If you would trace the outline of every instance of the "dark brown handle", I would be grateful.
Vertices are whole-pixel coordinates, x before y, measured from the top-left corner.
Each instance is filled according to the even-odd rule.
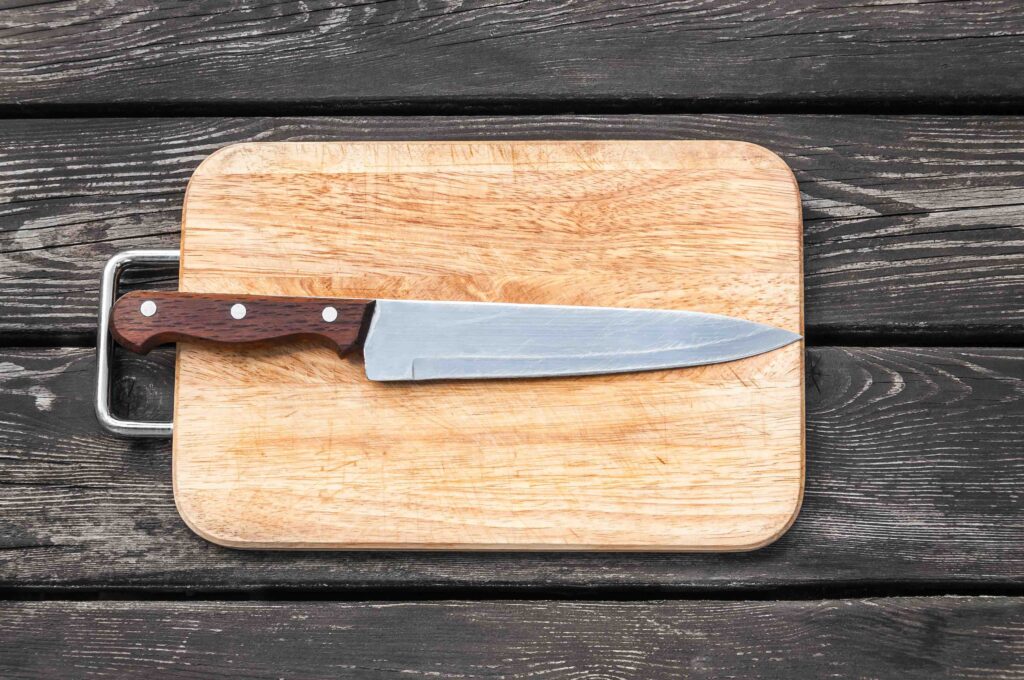
[[[111,333],[117,342],[133,352],[144,353],[161,344],[186,340],[205,340],[226,343],[246,343],[308,338],[322,339],[336,346],[341,355],[361,341],[373,307],[373,300],[305,298],[136,291],[122,296],[114,305],[111,316]]]

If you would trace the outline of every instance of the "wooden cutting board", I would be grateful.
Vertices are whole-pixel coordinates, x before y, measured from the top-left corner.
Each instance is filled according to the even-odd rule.
[[[767,544],[787,529],[799,509],[803,483],[803,347],[798,343],[767,354],[726,364],[636,374],[514,381],[450,381],[427,384],[372,383],[365,378],[360,356],[341,360],[331,349],[304,343],[270,349],[226,349],[200,343],[178,346],[173,460],[175,495],[180,514],[197,533],[216,543],[237,547],[466,549],[743,550]],[[188,292],[464,300],[685,309],[726,314],[802,332],[801,215],[797,185],[785,162],[764,148],[742,142],[612,141],[568,142],[254,143],[225,147],[202,163],[190,182],[184,207],[180,290]]]

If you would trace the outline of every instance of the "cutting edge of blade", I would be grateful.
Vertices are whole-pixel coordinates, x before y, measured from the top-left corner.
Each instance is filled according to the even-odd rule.
[[[755,349],[738,350],[711,358],[679,359],[678,355],[692,355],[694,350],[654,350],[643,352],[557,357],[466,357],[462,356],[444,357],[411,357],[408,363],[408,371],[399,376],[369,378],[380,381],[404,381],[502,379],[516,379],[587,376],[672,370],[732,362],[760,355],[779,349],[802,339],[801,335],[769,326],[779,337],[773,342],[761,344]],[[599,362],[603,357],[609,360],[605,368]],[[579,368],[582,359],[587,361],[588,368]]]

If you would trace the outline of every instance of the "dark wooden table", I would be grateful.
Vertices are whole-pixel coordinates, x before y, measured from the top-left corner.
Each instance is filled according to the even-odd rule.
[[[1024,677],[1024,7],[1017,1],[920,3],[732,2],[365,2],[337,8],[322,2],[25,2],[0,4],[0,577],[0,677],[509,677],[523,678],[780,677]],[[802,515],[780,542],[758,552],[728,555],[240,552],[209,545],[186,529],[173,508],[168,441],[124,441],[101,433],[91,411],[98,275],[107,256],[130,247],[176,247],[185,181],[201,159],[219,147],[242,140],[475,139],[682,138],[751,140],[779,152],[796,171],[804,200],[807,337],[807,485]],[[114,380],[120,410],[134,417],[167,417],[171,398],[171,353],[121,361]],[[173,275],[136,275],[130,285],[172,287]]]

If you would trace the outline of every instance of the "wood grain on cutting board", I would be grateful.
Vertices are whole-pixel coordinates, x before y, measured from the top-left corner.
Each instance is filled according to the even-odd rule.
[[[733,363],[635,374],[513,381],[376,383],[366,380],[359,355],[342,360],[327,346],[300,343],[282,347],[237,349],[183,343],[178,350],[174,446],[175,497],[183,518],[202,536],[235,547],[319,548],[739,550],[764,545],[785,531],[799,508],[803,478],[803,343]],[[190,182],[184,209],[180,289],[187,292],[465,300],[685,309],[726,314],[802,332],[801,219],[797,186],[786,164],[762,147],[738,142],[654,141],[568,142],[256,143],[227,147],[203,162]]]

